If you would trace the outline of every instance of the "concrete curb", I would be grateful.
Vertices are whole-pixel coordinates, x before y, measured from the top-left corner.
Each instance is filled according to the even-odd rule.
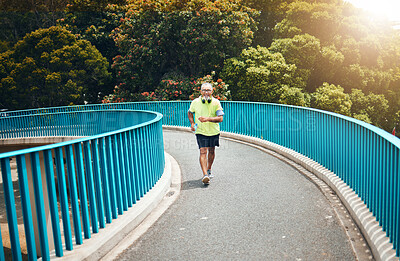
[[[360,229],[371,249],[373,255],[376,260],[389,261],[400,260],[396,257],[396,253],[386,234],[367,207],[352,189],[332,172],[328,170],[318,163],[295,151],[273,143],[257,138],[226,132],[221,132],[221,137],[229,138],[254,144],[275,152],[289,159],[305,168],[327,184],[338,196]],[[190,127],[163,126],[164,129],[171,130],[191,132]]]
[[[176,161],[169,154],[165,153],[166,162],[164,172],[162,176],[151,190],[126,212],[114,220],[98,233],[92,235],[91,239],[84,239],[83,245],[74,245],[74,251],[64,251],[64,256],[60,258],[56,257],[54,250],[49,257],[52,259],[67,260],[98,260],[107,254],[123,240],[140,224],[149,216],[167,194],[170,188],[172,180],[172,165],[171,161]]]

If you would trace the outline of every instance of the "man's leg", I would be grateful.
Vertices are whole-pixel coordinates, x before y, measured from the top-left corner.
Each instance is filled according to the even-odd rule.
[[[207,170],[211,170],[212,165],[214,161],[215,155],[215,147],[209,147],[208,150],[208,166]]]
[[[203,176],[207,174],[207,149],[209,148],[205,147],[201,147],[200,150],[200,160],[199,158],[201,168],[203,173]]]

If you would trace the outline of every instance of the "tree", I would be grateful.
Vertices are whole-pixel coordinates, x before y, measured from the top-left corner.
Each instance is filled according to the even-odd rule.
[[[243,50],[240,57],[228,59],[225,63],[222,73],[222,78],[229,84],[232,97],[233,100],[260,101],[271,102],[284,102],[282,103],[301,105],[307,104],[308,102],[294,97],[300,97],[301,89],[295,77],[296,66],[291,64],[287,64],[281,53],[271,53],[267,48],[258,46],[257,48],[250,47]],[[299,88],[298,92],[290,93],[287,86]]]
[[[0,3],[0,39],[8,43],[12,46],[19,40],[23,38],[26,34],[31,32],[40,28],[47,28],[56,25],[57,19],[61,18],[63,14],[62,11],[67,5],[67,0],[37,0],[33,1],[19,0],[2,0]]]
[[[1,54],[0,59],[0,104],[3,108],[14,109],[79,104],[86,102],[98,102],[103,93],[109,92],[105,87],[110,76],[107,68],[108,64],[105,58],[88,41],[78,40],[66,30],[59,27],[51,27],[47,29],[40,29],[27,35],[13,47],[11,51]]]
[[[350,116],[352,103],[349,94],[344,93],[344,89],[339,85],[335,85],[324,82],[322,86],[318,87],[315,92],[311,94],[312,98],[311,103],[312,107],[323,110],[334,112],[345,115]]]
[[[357,89],[353,89],[350,95],[350,99],[352,102],[351,113],[354,118],[360,119],[375,125],[379,127],[384,127],[387,119],[387,115],[389,107],[389,103],[387,99],[386,99],[384,95],[378,95],[370,92],[367,96],[362,91]]]
[[[314,71],[316,67],[316,64],[320,62],[321,58],[321,50],[320,41],[316,37],[306,34],[304,35],[297,35],[292,38],[286,38],[278,39],[274,40],[269,49],[272,53],[281,53],[285,59],[288,64],[295,64],[297,68],[296,77],[302,80],[302,88],[306,88],[311,91],[315,90],[316,87],[310,85],[309,83],[311,75]]]
[[[319,39],[323,42],[327,42],[332,40],[337,30],[339,20],[338,18],[340,14],[340,9],[338,5],[334,3],[308,3],[304,1],[295,1],[289,5],[286,15],[282,21],[276,25],[275,32],[275,39],[280,38],[291,38],[298,34],[309,34]]]
[[[120,85],[134,93],[154,90],[166,73],[179,72],[188,77],[198,77],[213,71],[220,72],[225,59],[239,55],[241,50],[251,44],[253,33],[256,28],[254,18],[256,14],[255,11],[244,6],[238,1],[206,1],[194,0],[182,2],[178,1],[169,2],[158,0],[150,1],[134,1],[127,13],[120,26],[114,30],[114,39],[122,55],[115,57],[113,66],[120,81]]]
[[[95,46],[108,61],[111,64],[114,57],[118,55],[118,50],[112,37],[110,32],[120,25],[120,19],[124,17],[127,10],[128,9],[126,0],[114,0],[110,1],[102,0],[95,1],[77,0],[72,0],[65,10],[64,17],[58,20],[59,24],[60,25],[66,28],[79,39],[88,40]]]

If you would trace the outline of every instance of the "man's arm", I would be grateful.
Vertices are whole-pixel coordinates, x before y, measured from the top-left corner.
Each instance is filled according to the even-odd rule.
[[[193,114],[193,112],[192,114],[189,110],[188,112],[188,117],[191,124],[191,130],[194,131],[195,131],[194,125],[195,125]]]
[[[221,116],[211,117],[199,117],[199,120],[202,122],[211,122],[218,123],[223,121],[223,115],[219,115]]]

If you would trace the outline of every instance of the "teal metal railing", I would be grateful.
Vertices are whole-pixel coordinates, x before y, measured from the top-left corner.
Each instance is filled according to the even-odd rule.
[[[73,250],[73,238],[76,245],[83,244],[82,236],[89,239],[92,233],[96,233],[126,211],[150,190],[161,176],[165,165],[162,132],[161,113],[127,110],[97,110],[87,111],[33,114],[29,113],[22,113],[17,116],[4,116],[0,118],[0,139],[11,138],[58,136],[80,136],[76,140],[0,154],[4,198],[13,260],[22,260],[21,249],[21,231],[18,227],[18,220],[16,208],[17,199],[14,193],[15,187],[12,176],[17,175],[25,235],[29,260],[35,260],[39,255],[44,260],[50,260],[49,239],[47,232],[46,216],[51,215],[52,236],[56,256],[63,256],[63,244],[66,250]],[[5,259],[2,240],[0,235],[0,261]],[[17,173],[12,173],[10,160],[16,160]],[[39,232],[38,239],[35,240],[35,230]],[[59,229],[61,221],[63,230]],[[33,229],[36,222],[38,227]],[[70,217],[72,216],[72,227]]]
[[[333,172],[358,194],[382,226],[394,247],[398,257],[400,248],[400,228],[399,224],[400,216],[400,181],[399,177],[400,143],[398,138],[374,126],[355,119],[337,114],[310,108],[264,103],[242,102],[221,102],[225,112],[224,120],[221,124],[221,130],[260,138],[292,149],[312,159]],[[162,120],[163,125],[188,126],[187,113],[191,101],[169,101],[167,102],[145,102],[91,105],[38,109],[14,112],[6,112],[3,117],[34,114],[46,112],[57,113],[92,110],[146,110],[159,112],[164,115]]]

